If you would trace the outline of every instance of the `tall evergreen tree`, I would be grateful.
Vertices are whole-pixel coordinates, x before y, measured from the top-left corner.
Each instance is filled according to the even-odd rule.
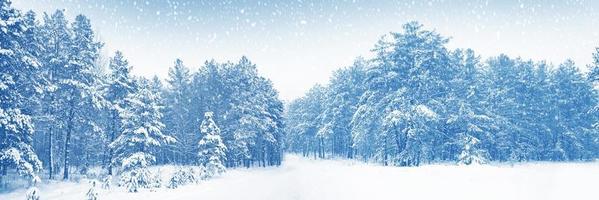
[[[591,81],[595,83],[599,82],[599,47],[597,48],[596,48],[594,53],[592,55],[593,61],[592,65],[589,66],[590,69],[588,77],[590,80]]]
[[[24,20],[19,11],[11,7],[11,1],[0,1],[0,177],[6,177],[8,169],[16,169],[20,175],[28,177],[34,180],[38,179],[37,172],[41,170],[42,166],[32,146],[33,126],[31,119],[31,113],[26,110],[27,105],[25,104],[30,96],[31,91],[39,91],[40,89],[34,78],[36,73],[39,73],[39,64],[36,58],[29,52],[25,49],[25,39],[23,35],[27,31]]]
[[[59,104],[60,97],[58,89],[60,68],[68,63],[68,56],[71,34],[66,21],[63,11],[59,10],[51,15],[44,13],[43,22],[40,28],[41,50],[40,61],[43,67],[42,70],[47,83],[44,89],[43,99],[41,103],[41,114],[43,117],[36,121],[36,127],[42,128],[44,136],[48,142],[45,146],[45,157],[44,161],[48,169],[49,178],[53,179],[55,172],[56,161],[59,155],[56,153],[61,149],[58,147],[61,136],[62,127],[65,127],[64,122],[60,117],[60,112],[61,104]]]
[[[72,37],[67,50],[67,63],[62,66],[54,66],[58,73],[54,74],[58,80],[56,81],[57,91],[59,96],[58,103],[61,107],[59,115],[65,126],[64,130],[63,159],[63,179],[69,179],[69,164],[72,158],[70,157],[72,140],[74,134],[84,134],[79,131],[94,122],[90,117],[89,112],[98,108],[97,93],[93,92],[97,77],[93,72],[98,57],[101,44],[93,40],[94,35],[89,21],[86,17],[79,15],[73,24]],[[83,135],[76,135],[77,138]],[[62,15],[59,11],[57,15]]]
[[[168,89],[165,95],[165,121],[167,131],[177,138],[178,141],[177,148],[170,147],[169,150],[173,155],[172,160],[178,163],[189,163],[194,156],[188,152],[193,152],[197,139],[194,135],[193,123],[196,122],[196,118],[191,115],[191,100],[190,87],[191,77],[190,70],[184,65],[182,60],[178,59],[175,62],[173,67],[169,69],[167,82],[168,84]]]
[[[559,66],[552,78],[553,86],[552,85],[556,100],[554,105],[557,111],[554,116],[553,127],[556,132],[554,139],[555,149],[555,160],[589,160],[593,154],[592,151],[596,149],[597,134],[596,130],[592,128],[593,118],[589,111],[597,104],[597,99],[596,94],[593,90],[590,82],[586,81],[572,61],[567,61]]]
[[[599,86],[599,48],[596,48],[596,52],[593,53],[593,64],[590,68],[590,71],[588,76],[587,76],[592,83],[595,88],[595,93],[597,93]],[[599,104],[597,104],[590,113],[595,117],[595,123],[593,126],[597,129],[599,129]]]
[[[77,166],[81,166],[85,169],[90,165],[100,164],[91,161],[101,157],[91,151],[101,146],[90,142],[91,141],[102,141],[102,130],[99,118],[94,117],[94,113],[100,112],[107,104],[101,93],[102,86],[101,75],[97,73],[100,67],[98,63],[103,43],[96,40],[90,21],[85,15],[77,15],[71,26],[73,35],[72,41],[70,66],[67,73],[72,73],[70,81],[76,81],[71,84],[69,94],[75,96],[72,100],[75,103],[68,103],[69,107],[74,106],[73,110],[77,110],[78,114],[71,113],[75,120],[71,122],[73,125],[66,125],[73,127],[73,133],[69,134],[69,130],[67,128],[64,159],[65,160],[63,178],[68,179],[69,171],[68,173],[69,162],[73,162]],[[69,151],[78,152],[82,156],[71,156]],[[69,147],[69,135],[73,135],[72,142],[73,146]]]
[[[108,117],[107,131],[108,144],[112,143],[123,131],[122,122],[123,121],[121,112],[125,112],[125,99],[131,94],[137,92],[137,86],[130,74],[131,66],[129,66],[128,62],[120,51],[116,51],[114,56],[110,60],[109,64],[110,72],[109,80],[106,87],[105,98],[109,104],[107,107]],[[113,171],[110,162],[113,157],[113,149],[109,147],[108,160],[108,174],[112,175]]]

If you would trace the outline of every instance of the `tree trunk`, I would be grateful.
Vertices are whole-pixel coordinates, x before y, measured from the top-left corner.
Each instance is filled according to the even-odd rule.
[[[399,131],[397,129],[396,125],[392,126],[394,127],[395,141],[397,150],[396,148],[396,156],[399,156],[400,152],[401,154],[400,138]]]
[[[388,146],[388,140],[387,142],[388,138],[386,134],[384,137],[384,144],[383,153],[384,157],[383,160],[384,160],[383,162],[384,166],[388,166],[388,150],[387,152]]]
[[[48,171],[49,179],[52,180],[54,179],[53,175],[54,175],[53,151],[53,145],[54,129],[54,125],[50,123],[49,127],[48,136],[48,145],[47,149],[48,159]],[[51,105],[47,106],[47,111],[46,109],[47,116],[50,116],[54,121],[56,113],[53,111],[55,111],[54,106],[56,104],[55,100],[55,96],[54,93],[49,93],[50,101],[53,105]],[[49,77],[49,81],[53,81],[53,75],[52,70],[50,70]],[[52,120],[48,120],[48,122],[50,121]]]
[[[7,174],[6,169],[6,167],[4,166],[0,166],[0,188],[6,188],[7,184],[5,182],[5,178]]]
[[[71,99],[71,106],[67,123],[67,130],[64,147],[64,168],[63,179],[68,181],[69,177],[69,153],[70,153],[69,149],[70,145],[70,141],[73,129],[73,114],[74,104]]]
[[[117,126],[116,120],[118,120],[118,115],[117,117],[116,111],[112,111],[111,129],[110,132],[110,139],[109,144],[113,142],[114,142],[116,133],[115,132],[119,129],[115,126]],[[112,163],[113,155],[113,149],[111,148],[109,148],[108,159],[108,175],[113,175]]]
[[[347,141],[347,158],[352,159],[354,158],[354,152],[353,143],[353,139],[350,137]]]
[[[49,131],[49,135],[48,142],[49,140],[48,151],[48,163],[49,175],[49,179],[52,180],[53,178],[54,169],[53,166],[53,155],[52,151],[53,143],[53,130],[51,126]]]
[[[69,178],[69,150],[71,134],[71,127],[69,127],[67,131],[64,148],[64,171],[63,178],[64,180],[68,180]]]

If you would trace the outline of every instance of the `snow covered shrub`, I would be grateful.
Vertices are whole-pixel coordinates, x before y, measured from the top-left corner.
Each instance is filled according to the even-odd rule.
[[[141,189],[144,188],[148,189],[160,187],[161,185],[161,180],[159,176],[152,173],[147,167],[151,161],[152,163],[154,159],[153,156],[140,152],[135,153],[123,161],[122,166],[124,171],[121,175],[120,179],[119,186],[126,187],[129,192],[137,192]]]
[[[480,164],[485,164],[488,162],[487,159],[487,152],[484,150],[478,148],[478,145],[480,141],[476,138],[472,136],[468,135],[463,135],[462,138],[463,145],[463,149],[458,158],[458,163],[463,165]]]
[[[32,187],[28,190],[28,191],[26,195],[26,200],[38,200],[40,199],[39,192],[38,188],[34,186]]]
[[[213,177],[221,174],[225,172],[226,170],[226,168],[224,166],[216,156],[212,156],[207,164],[205,164],[205,172],[207,177]]]
[[[206,167],[202,166],[198,166],[200,167],[199,174],[200,180],[206,180],[210,178],[209,174],[206,169]]]
[[[106,172],[102,167],[98,166],[93,166],[95,167],[86,167],[86,170],[81,172],[81,174],[85,175],[85,178],[90,179],[100,179],[101,177],[105,177],[107,173]]]
[[[37,158],[36,153],[28,152],[23,152],[16,148],[10,148],[6,150],[0,149],[0,165],[3,165],[7,167],[15,167],[18,173],[18,175],[31,182],[28,182],[35,184],[35,182],[39,182],[39,178],[37,174],[42,167],[41,162]]]
[[[120,184],[121,186],[126,187],[129,192],[137,192],[141,189],[145,188],[146,189],[157,188],[161,186],[161,182],[159,176],[155,175],[149,170],[146,168],[137,168],[139,169],[134,169],[126,172],[121,175]]]
[[[193,168],[189,167],[184,167],[186,168],[180,168],[174,173],[173,174],[169,181],[169,183],[168,187],[173,189],[178,187],[184,185],[192,183],[196,183],[200,180],[197,174]]]
[[[86,194],[86,200],[98,200],[98,191],[97,193],[95,186],[96,188],[96,181],[92,181],[92,185],[91,187]]]

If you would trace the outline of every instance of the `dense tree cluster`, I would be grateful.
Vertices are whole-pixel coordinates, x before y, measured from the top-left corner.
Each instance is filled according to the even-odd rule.
[[[284,132],[283,125],[283,104],[280,100],[270,81],[259,76],[255,66],[246,57],[242,57],[237,63],[228,62],[224,63],[218,63],[214,61],[208,61],[197,72],[193,73],[179,60],[175,61],[175,66],[169,70],[168,85],[162,92],[164,103],[166,129],[179,141],[178,145],[172,146],[163,150],[162,162],[189,164],[197,161],[198,142],[205,135],[197,134],[204,119],[204,113],[212,113],[209,121],[214,121],[220,131],[220,136],[226,148],[224,161],[226,167],[280,165],[283,151],[282,146]]]
[[[515,161],[544,160],[551,161],[590,160],[599,156],[599,131],[597,127],[597,93],[592,84],[597,81],[599,54],[594,54],[595,62],[588,75],[583,74],[575,64],[569,60],[557,66],[500,55],[483,62],[472,50],[450,50],[446,48],[447,39],[432,31],[424,30],[420,24],[413,22],[403,25],[403,31],[385,36],[376,45],[373,51],[376,55],[372,60],[359,59],[350,67],[338,70],[332,77],[328,86],[315,86],[305,96],[290,103],[287,112],[287,148],[291,151],[319,157],[335,156],[352,157],[380,162],[387,165],[415,166],[425,163],[438,162],[483,163],[487,161]]]
[[[24,27],[28,23],[18,10],[12,9],[9,2],[0,1],[0,170],[1,176],[5,176],[8,169],[16,169],[20,175],[33,179],[37,179],[37,172],[42,169],[42,164],[31,146],[34,132],[32,123],[31,106],[33,97],[40,93],[41,88],[39,80],[36,77],[36,73],[40,68],[39,62],[36,57],[26,48],[27,38],[29,31]]]
[[[126,185],[133,191],[150,184],[147,166],[154,164],[210,165],[222,172],[224,167],[280,165],[282,156],[283,120],[283,105],[270,81],[258,75],[255,65],[243,56],[238,63],[209,61],[196,72],[192,72],[178,59],[169,72],[167,81],[164,85],[159,78],[148,79],[131,75],[131,67],[122,53],[117,51],[111,58],[105,60],[101,54],[102,43],[97,40],[89,19],[80,14],[70,23],[62,9],[38,18],[32,10],[24,14],[13,8],[9,0],[0,0],[0,171],[3,178],[16,172],[35,181],[42,170],[45,178],[53,179],[57,175],[69,180],[73,173],[84,174],[92,167],[100,166],[110,175],[118,173],[122,175],[121,185]],[[214,148],[209,142],[218,141],[218,155],[202,156],[206,148]],[[213,113],[203,122],[205,113]],[[203,159],[208,159],[207,163],[199,163]]]

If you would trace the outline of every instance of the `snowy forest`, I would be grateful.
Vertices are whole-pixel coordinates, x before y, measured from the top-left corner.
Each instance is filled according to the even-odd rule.
[[[599,81],[599,47],[593,55],[594,63],[589,73],[585,75],[570,59],[556,66],[542,61],[525,60],[501,55],[484,60],[471,49],[449,49],[445,46],[449,39],[433,31],[423,29],[421,24],[413,22],[404,25],[402,32],[394,32],[381,38],[373,50],[376,54],[375,59],[367,60],[358,58],[353,65],[336,71],[327,86],[316,85],[303,97],[290,103],[287,111],[287,144],[290,151],[321,158],[334,157],[344,157],[379,162],[385,165],[412,166],[435,162],[486,163],[490,161],[507,162],[538,161],[589,161],[599,157],[598,107],[597,90],[592,86]]]
[[[155,77],[151,79],[130,75],[131,68],[125,56],[118,51],[104,61],[100,54],[103,43],[96,39],[90,20],[83,15],[79,15],[73,20],[67,19],[61,9],[51,13],[22,12],[11,7],[10,1],[0,0],[0,160],[1,186],[5,187],[11,174],[16,174],[38,183],[41,176],[45,179],[70,179],[73,174],[86,174],[91,167],[100,166],[111,176],[116,172],[145,177],[132,177],[142,179],[152,178],[143,169],[151,165],[171,164],[182,165],[200,165],[206,167],[207,173],[220,173],[227,167],[244,167],[280,165],[283,151],[283,105],[269,80],[258,75],[255,65],[244,56],[235,62],[219,63],[215,61],[206,61],[199,71],[192,71],[177,58],[169,71],[167,80],[163,81]],[[108,63],[105,68],[103,61]]]
[[[62,9],[46,14],[14,8],[10,0],[0,0],[0,194],[27,188],[26,199],[39,200],[43,193],[36,187],[46,183],[91,181],[80,198],[97,200],[99,189],[121,188],[129,194],[162,188],[176,189],[181,186],[217,178],[231,170],[282,168],[288,154],[294,159],[343,159],[399,168],[438,164],[467,165],[542,162],[593,162],[599,158],[599,47],[591,54],[593,64],[581,67],[569,59],[559,64],[510,56],[503,54],[484,58],[471,49],[450,49],[447,44],[451,39],[415,21],[404,23],[401,30],[383,35],[372,47],[373,58],[357,57],[352,65],[335,70],[327,84],[316,84],[303,96],[288,102],[282,101],[272,81],[259,73],[257,65],[244,55],[233,61],[208,60],[197,68],[188,66],[180,59],[174,57],[166,78],[138,76],[131,73],[132,69],[145,66],[131,66],[125,52],[117,51],[108,56],[101,54],[105,44],[94,31],[91,20],[82,13],[71,20]],[[171,169],[169,176],[163,179],[165,169]]]

